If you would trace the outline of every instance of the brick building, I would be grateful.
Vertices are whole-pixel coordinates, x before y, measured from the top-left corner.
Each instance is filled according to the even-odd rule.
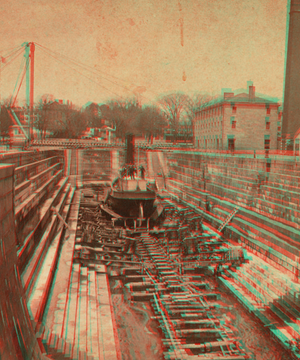
[[[194,139],[196,148],[207,149],[234,150],[249,150],[272,149],[277,149],[278,137],[278,130],[281,125],[281,116],[279,110],[280,103],[260,97],[255,96],[255,88],[251,82],[248,82],[248,93],[243,92],[236,95],[232,92],[225,92],[223,97],[205,104],[201,108],[196,114],[194,124]]]

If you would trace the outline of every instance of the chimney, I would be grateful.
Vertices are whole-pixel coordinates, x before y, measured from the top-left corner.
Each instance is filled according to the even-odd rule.
[[[249,100],[252,101],[255,99],[255,88],[252,84],[250,87],[249,85]]]
[[[234,93],[232,92],[224,92],[224,99],[228,99],[234,97]]]

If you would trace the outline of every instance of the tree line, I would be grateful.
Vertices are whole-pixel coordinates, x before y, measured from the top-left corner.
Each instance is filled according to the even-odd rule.
[[[178,92],[161,96],[155,103],[142,106],[136,98],[120,99],[113,99],[104,104],[100,104],[91,103],[82,109],[68,103],[64,104],[60,102],[54,101],[53,96],[44,95],[35,107],[33,126],[40,131],[42,138],[48,137],[77,138],[81,136],[87,128],[102,128],[105,124],[115,130],[115,136],[123,141],[126,133],[130,132],[138,136],[143,136],[152,142],[153,137],[162,136],[166,128],[169,128],[173,135],[175,141],[184,128],[189,129],[193,128],[193,123],[196,113],[204,103],[210,101],[214,98],[207,94],[198,93],[191,97],[183,93]],[[0,129],[2,137],[7,134],[10,122],[9,112],[9,103],[1,105],[0,120]]]

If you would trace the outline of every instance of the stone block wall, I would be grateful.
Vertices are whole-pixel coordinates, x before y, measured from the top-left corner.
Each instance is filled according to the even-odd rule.
[[[165,153],[169,163],[170,171],[167,186],[168,191],[175,196],[198,208],[205,214],[206,219],[217,228],[235,208],[239,208],[238,212],[225,230],[226,234],[232,238],[239,239],[254,251],[281,266],[298,277],[299,272],[300,234],[300,166],[295,160],[289,157],[285,160],[273,158],[248,158],[241,156],[210,154],[205,154],[193,151],[188,152],[174,151],[170,153]]]
[[[0,272],[1,276],[0,283],[0,307],[1,311],[0,322],[0,358],[13,360],[26,359],[42,359],[42,355],[34,333],[28,312],[24,292],[21,283],[17,262],[16,238],[14,224],[14,201],[13,197],[14,191],[14,166],[1,164],[0,167],[0,262]]]

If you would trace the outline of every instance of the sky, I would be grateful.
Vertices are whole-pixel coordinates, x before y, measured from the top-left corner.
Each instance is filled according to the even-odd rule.
[[[141,102],[148,103],[155,101],[160,95],[180,91],[191,95],[197,92],[207,92],[211,94],[220,94],[222,88],[240,89],[246,87],[247,81],[252,80],[257,92],[281,99],[283,94],[287,9],[287,0],[110,0],[15,0],[11,2],[0,0],[0,30],[1,36],[0,55],[5,59],[9,49],[17,47],[25,42],[36,42],[35,61],[35,102],[44,94],[52,94],[54,98],[69,100],[80,107],[88,101],[103,103],[111,99],[138,96]],[[21,68],[22,54],[10,64],[2,63],[1,80],[0,86],[2,100],[12,94]],[[25,80],[18,95],[19,103],[25,99]]]

